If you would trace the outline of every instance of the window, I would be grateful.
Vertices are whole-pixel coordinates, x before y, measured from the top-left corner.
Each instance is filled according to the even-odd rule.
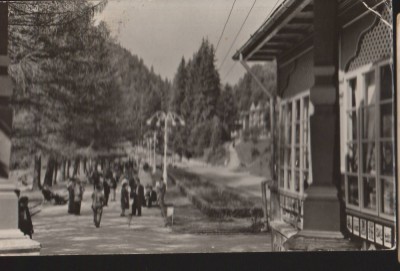
[[[392,72],[389,64],[383,64],[358,72],[346,79],[347,89],[345,94],[346,100],[345,106],[346,120],[345,171],[346,201],[348,208],[356,209],[366,213],[376,214],[385,218],[394,219],[394,183],[393,170],[394,166],[393,145],[393,101]]]
[[[308,95],[302,94],[300,97],[290,100],[282,102],[280,107],[279,124],[279,176],[278,174],[280,188],[289,191],[301,194],[303,194],[305,188],[306,188],[311,184],[310,163],[310,154],[309,119],[309,112],[310,104]]]

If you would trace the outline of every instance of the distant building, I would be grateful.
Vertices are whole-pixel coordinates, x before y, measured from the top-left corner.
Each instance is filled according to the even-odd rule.
[[[269,127],[269,119],[270,115],[269,110],[269,103],[264,101],[265,102],[252,103],[248,111],[241,111],[240,114],[239,119],[236,126],[237,128],[235,135],[242,137],[244,131],[250,130],[254,128],[258,128],[260,133],[260,138],[265,138],[269,133],[270,128]]]
[[[392,15],[389,5],[386,1],[363,0],[285,0],[232,58],[245,62],[254,61],[277,61],[278,87],[276,102],[276,130],[278,137],[275,142],[276,155],[270,201],[272,237],[273,250],[333,250],[380,249],[396,247],[395,216],[394,140],[392,51]],[[257,122],[249,116],[249,126]]]

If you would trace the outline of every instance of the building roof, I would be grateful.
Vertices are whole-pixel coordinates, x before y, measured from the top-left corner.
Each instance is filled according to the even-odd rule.
[[[284,0],[272,13],[260,27],[251,37],[233,56],[233,60],[258,61],[271,61],[276,59],[279,61],[284,61],[291,58],[300,51],[304,50],[311,47],[313,43],[314,25],[314,9],[313,0]],[[362,14],[369,12],[360,0],[337,0],[339,7],[339,24],[344,25],[350,22]],[[371,7],[382,5],[385,1],[373,0],[363,0],[367,5]]]
[[[290,51],[290,48],[295,47],[298,43],[312,34],[313,30],[313,9],[312,0],[284,0],[272,13],[271,15],[251,37],[236,53],[233,57],[234,60],[240,60],[240,55],[241,53],[244,60],[265,61],[272,60],[281,55],[282,53]]]

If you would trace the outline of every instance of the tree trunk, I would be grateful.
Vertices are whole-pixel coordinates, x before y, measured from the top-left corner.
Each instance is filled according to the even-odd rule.
[[[59,165],[57,159],[56,159],[54,163],[55,163],[54,171],[53,180],[53,184],[57,184],[57,179],[58,167]]]
[[[74,162],[73,169],[73,176],[76,177],[78,172],[79,162],[79,158],[76,158]]]
[[[44,184],[49,185],[47,186],[51,187],[53,183],[53,177],[55,165],[55,160],[54,158],[50,156],[47,162],[47,166],[45,175]]]
[[[70,160],[67,160],[66,165],[66,170],[67,178],[70,178]]]
[[[34,168],[33,181],[32,190],[42,189],[41,188],[41,181],[40,183],[41,175],[41,155],[35,155],[34,160]]]
[[[61,169],[61,176],[62,182],[64,182],[66,178],[66,161],[64,158],[63,161],[62,160],[60,171]]]

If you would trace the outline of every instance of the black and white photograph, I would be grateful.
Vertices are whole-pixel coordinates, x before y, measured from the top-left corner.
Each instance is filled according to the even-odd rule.
[[[396,213],[395,83],[393,0],[110,0],[0,1],[0,256],[12,256],[158,254],[349,251],[392,250],[397,247]]]

